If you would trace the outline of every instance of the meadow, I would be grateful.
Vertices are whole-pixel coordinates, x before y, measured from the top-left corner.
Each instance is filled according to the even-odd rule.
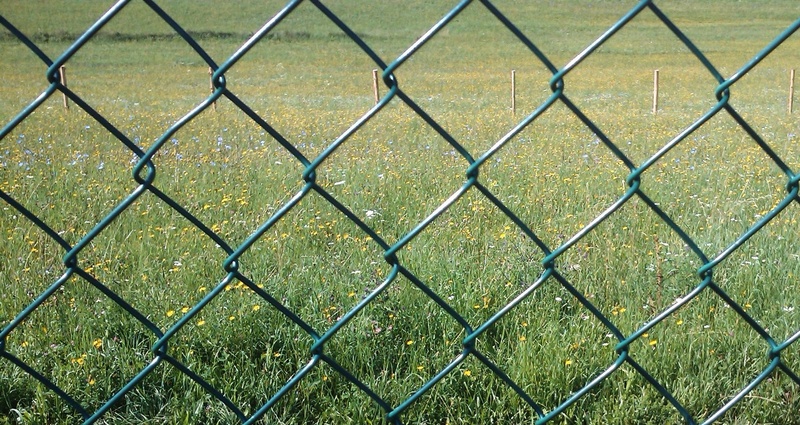
[[[572,238],[628,192],[630,168],[560,100],[556,102],[481,164],[477,179],[492,197],[473,186],[432,221],[425,221],[470,179],[465,155],[396,96],[316,166],[313,190],[308,191],[302,160],[224,96],[167,138],[151,159],[156,176],[147,189],[78,252],[76,268],[65,265],[65,248],[6,200],[0,202],[0,329],[5,329],[48,288],[59,286],[0,342],[0,424],[82,423],[80,412],[8,358],[13,356],[58,386],[91,415],[158,357],[152,350],[160,336],[97,287],[105,286],[162,333],[173,332],[163,347],[167,356],[101,416],[98,423],[235,423],[243,419],[185,372],[191,371],[230,400],[245,418],[259,412],[259,423],[387,423],[386,412],[403,405],[397,420],[406,423],[537,423],[537,412],[473,353],[415,399],[416,393],[463,354],[468,333],[515,305],[474,339],[474,350],[502,371],[547,415],[618,361],[620,340],[635,335],[626,352],[671,394],[696,422],[800,424],[800,389],[789,373],[777,368],[725,413],[715,415],[771,364],[770,345],[753,322],[780,345],[800,331],[800,212],[794,202],[713,268],[713,282],[729,299],[708,288],[682,303],[703,282],[697,250],[714,260],[787,197],[787,176],[727,112],[721,111],[642,172],[640,189],[693,241],[694,247],[637,195],[576,241]],[[304,2],[225,73],[226,87],[304,158],[317,158],[374,105],[371,71],[379,66],[310,2]],[[550,97],[552,72],[480,3],[473,3],[394,71],[400,89],[473,158],[479,158]],[[646,9],[564,77],[564,94],[637,168],[715,105],[717,81],[656,15]],[[0,189],[39,219],[73,247],[141,187],[132,175],[140,157],[73,102],[65,109],[58,91],[0,140]],[[143,2],[132,1],[66,63],[69,88],[144,152],[178,120],[210,96],[208,64]],[[724,77],[730,77],[800,16],[798,2],[678,1],[656,2]],[[796,33],[732,86],[730,104],[792,171],[800,167],[800,112],[786,112],[790,68],[800,68],[800,36]],[[563,1],[492,2],[559,70],[636,5],[635,1]],[[688,421],[634,366],[625,362],[548,423],[672,424]],[[388,65],[455,6],[453,1],[325,2]],[[173,0],[160,5],[220,65],[283,6],[284,2]],[[0,13],[54,60],[109,8],[108,2],[3,0]],[[46,65],[6,29],[0,31],[0,125],[3,129],[47,88]],[[781,365],[796,374],[800,370],[796,343],[780,350]],[[333,365],[310,351],[317,337],[333,329],[321,352]],[[300,373],[303,378],[264,412],[259,410]],[[659,110],[652,114],[653,71],[660,74]],[[510,110],[510,70],[516,74],[516,112]],[[244,246],[233,274],[226,266],[230,252]],[[382,406],[349,379],[355,377],[386,403]],[[561,246],[550,275],[542,261]],[[395,264],[385,258],[386,246],[397,246]],[[180,212],[191,213],[208,233]]]

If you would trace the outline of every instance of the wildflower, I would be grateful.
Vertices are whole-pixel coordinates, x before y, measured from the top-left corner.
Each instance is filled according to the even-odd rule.
[[[463,375],[469,377],[473,374],[472,373],[469,369],[463,371]]]
[[[168,317],[172,317],[175,313],[175,311],[174,310],[170,310],[166,312],[166,316]]]
[[[258,304],[252,306],[252,310],[253,312],[257,312],[260,308],[260,305],[256,305]]]
[[[101,338],[97,338],[92,342],[92,346],[96,349],[98,349],[102,348],[103,342]]]
[[[567,359],[567,361],[566,359],[564,363],[566,367],[567,366],[568,366],[572,364],[572,360],[571,359]]]
[[[85,353],[80,356],[76,358],[71,359],[70,362],[73,364],[83,365],[87,356]]]

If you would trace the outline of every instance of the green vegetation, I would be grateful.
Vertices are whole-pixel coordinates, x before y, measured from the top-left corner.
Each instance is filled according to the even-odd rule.
[[[241,255],[237,280],[225,271],[226,250],[153,192],[145,192],[76,255],[81,272],[110,289],[163,332],[190,316],[163,347],[172,361],[163,360],[103,416],[100,423],[232,423],[237,415],[174,365],[183,365],[229,398],[246,417],[256,412],[311,360],[312,337],[247,285],[250,281],[322,335],[393,275],[380,245],[317,192],[313,190]],[[420,281],[475,329],[540,279],[546,254],[474,186],[396,254],[412,279],[400,274],[325,344],[322,353],[358,379],[395,409],[462,353],[465,328],[415,284]],[[314,159],[373,105],[372,70],[378,66],[309,2],[303,3],[226,74],[227,87],[308,159]],[[549,97],[551,72],[477,1],[396,70],[400,88],[476,159]],[[189,212],[235,250],[304,188],[302,163],[224,97],[170,137],[154,157],[154,187]],[[565,77],[565,94],[638,167],[714,105],[716,80],[654,14],[647,9]],[[0,141],[0,187],[73,246],[138,188],[131,174],[138,157],[73,103],[66,111],[57,92]],[[69,88],[144,151],[209,94],[208,65],[142,2],[132,2],[66,63]],[[465,184],[468,161],[396,97],[316,168],[316,183],[392,246]],[[480,167],[479,182],[524,222],[553,251],[624,195],[629,169],[564,104],[557,102]],[[643,172],[640,188],[712,259],[785,198],[787,176],[724,110]],[[76,272],[8,335],[2,348],[60,387],[92,414],[154,360],[158,335]],[[699,285],[702,261],[667,223],[635,196],[556,259],[556,270],[627,338]],[[474,348],[510,377],[547,414],[618,360],[616,336],[553,276],[477,338]],[[705,421],[767,368],[769,344],[726,301],[708,288],[630,343],[628,354],[677,399],[697,421]],[[798,207],[792,204],[713,270],[713,282],[780,344],[800,329]],[[725,77],[732,75],[800,15],[797,1],[674,1],[659,5]],[[535,423],[538,414],[477,357],[470,355],[399,416],[403,423]],[[65,273],[64,248],[6,202],[0,202],[0,328],[5,327]],[[560,69],[636,4],[632,1],[508,1],[494,3]],[[731,104],[793,171],[800,166],[798,114],[786,114],[789,69],[800,66],[800,39],[796,33],[731,89]],[[385,423],[386,411],[332,366],[322,360],[263,416],[261,423]],[[452,8],[452,1],[333,1],[328,7],[389,64]],[[627,362],[555,418],[552,423],[685,423],[680,413]],[[161,5],[220,65],[283,6],[279,1],[226,2],[174,0]],[[0,3],[0,12],[54,60],[108,8],[107,2],[6,2]],[[0,423],[80,423],[78,411],[5,357],[0,360]],[[46,66],[8,31],[0,32],[0,125],[5,125],[47,88]],[[779,369],[718,419],[718,423],[800,424],[798,384]],[[651,114],[653,72],[661,70],[659,114]],[[800,371],[795,344],[779,355],[788,369]],[[516,115],[510,113],[510,72],[517,75]],[[220,292],[200,310],[193,308],[215,291]]]

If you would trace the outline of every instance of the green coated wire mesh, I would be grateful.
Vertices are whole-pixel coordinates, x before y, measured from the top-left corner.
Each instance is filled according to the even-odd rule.
[[[554,64],[529,35],[490,1],[459,1],[398,56],[388,61],[347,21],[318,0],[290,1],[219,65],[198,41],[199,34],[189,33],[154,1],[120,0],[74,40],[53,60],[36,40],[18,29],[0,5],[0,22],[7,32],[5,45],[30,50],[46,67],[46,90],[20,110],[0,131],[3,146],[14,144],[15,130],[44,108],[48,99],[63,93],[75,109],[84,111],[108,138],[123,146],[132,168],[127,191],[82,233],[68,237],[42,211],[45,206],[0,189],[4,212],[40,230],[48,244],[58,245],[57,276],[49,280],[45,289],[29,294],[32,299],[4,319],[0,340],[1,360],[18,373],[4,380],[31,379],[55,395],[84,423],[95,423],[125,403],[145,381],[167,369],[175,373],[154,386],[168,393],[176,380],[189,380],[203,390],[204,400],[222,403],[234,422],[251,423],[264,419],[275,406],[293,399],[292,391],[321,369],[343,381],[380,410],[388,423],[402,423],[413,406],[446,380],[476,373],[464,366],[486,368],[494,381],[513,394],[530,416],[518,420],[546,424],[597,395],[593,393],[620,374],[635,375],[660,396],[659,406],[683,423],[712,423],[746,399],[757,388],[770,385],[776,375],[800,385],[800,378],[785,357],[800,335],[796,321],[789,337],[779,337],[748,312],[749,306],[721,284],[716,272],[724,262],[797,200],[800,179],[760,133],[729,101],[738,83],[800,28],[799,17],[727,78],[654,1],[642,0],[561,68]],[[276,35],[275,29],[303,4],[337,27],[341,38],[359,50],[378,68],[385,93],[364,114],[351,121],[315,154],[296,143],[296,135],[281,131],[244,96],[239,96],[232,74],[243,59]],[[476,150],[447,130],[406,88],[398,72],[465,10],[480,8],[529,53],[528,60],[547,69],[549,93],[544,101],[516,119],[487,149]],[[715,82],[712,106],[675,131],[642,161],[634,160],[622,141],[607,135],[606,128],[571,100],[567,77],[641,14],[656,16],[659,26],[673,34],[674,43],[689,52]],[[121,129],[77,89],[63,83],[61,68],[97,40],[102,28],[132,6],[147,6],[149,15],[172,28],[168,39],[192,49],[193,59],[212,69],[210,93],[176,120],[159,128],[159,137],[145,148],[135,136]],[[198,213],[204,206],[177,196],[159,180],[160,160],[181,130],[192,126],[199,116],[218,104],[274,140],[284,158],[289,158],[300,168],[290,178],[297,189],[291,197],[279,198],[261,208],[258,225],[241,238],[230,237],[219,224]],[[691,144],[692,135],[721,115],[733,120],[746,136],[742,137],[784,174],[785,184],[776,203],[750,221],[739,236],[718,250],[700,245],[681,224],[675,212],[663,208],[652,194],[660,189],[653,170],[664,165],[673,149]],[[558,112],[592,134],[597,148],[626,167],[625,183],[588,223],[580,223],[577,231],[553,242],[541,235],[540,225],[520,216],[516,203],[509,202],[486,175],[500,156],[550,111],[560,108]],[[395,105],[405,105],[426,128],[443,139],[462,173],[457,189],[430,196],[424,217],[411,223],[395,223],[396,238],[372,220],[381,214],[378,208],[361,210],[335,190],[337,177],[323,176],[324,165]],[[326,329],[301,314],[296,303],[278,287],[268,287],[247,271],[249,255],[273,235],[280,240],[284,223],[313,201],[332,211],[348,225],[357,242],[350,249],[379,253],[368,260],[387,265],[358,299],[355,291],[340,296],[357,299],[343,311],[326,308]],[[27,343],[14,337],[68,287],[91,286],[98,301],[123,311],[116,326],[136,328],[135,337],[152,343],[135,374],[118,378],[119,385],[105,389],[112,395],[98,405],[84,402],[85,392],[63,388],[21,352]],[[630,330],[619,325],[620,308],[606,309],[569,274],[578,269],[570,259],[601,226],[635,204],[640,215],[650,217],[688,252],[684,265],[696,273],[687,287]],[[178,319],[165,325],[115,291],[117,276],[100,270],[87,253],[123,216],[144,215],[137,207],[145,199],[155,199],[163,216],[172,218],[171,224],[196,233],[197,243],[225,252],[198,260],[211,266],[202,283],[202,297],[191,304],[169,310],[168,317]],[[485,205],[507,218],[506,232],[519,234],[519,243],[532,252],[521,265],[532,278],[511,290],[509,298],[500,302],[486,295],[474,308],[490,312],[479,319],[466,313],[427,276],[411,268],[403,258],[432,228],[447,223],[449,213],[470,203]],[[697,297],[717,298],[736,322],[753,334],[765,357],[740,361],[757,363],[757,372],[718,405],[686,408],[687,396],[664,381],[664,374],[682,374],[645,363],[637,344],[654,347],[660,342],[649,334],[671,322]],[[402,370],[422,376],[416,389],[399,400],[365,378],[365,370],[351,365],[346,351],[330,349],[347,329],[363,322],[367,310],[396,296],[400,286],[414,288],[440,319],[456,326],[457,341],[447,363],[426,367],[407,364]],[[493,343],[524,338],[515,334],[493,334],[493,330],[523,305],[553,286],[564,290],[556,300],[539,298],[534,303],[557,303],[580,312],[579,317],[608,337],[601,342],[614,350],[612,358],[585,372],[577,384],[560,385],[551,399],[542,400],[530,391],[536,385],[495,359]],[[237,389],[207,370],[196,370],[175,347],[182,344],[194,350],[208,349],[204,335],[192,333],[197,339],[180,339],[185,332],[206,322],[214,304],[233,288],[251,290],[259,300],[252,313],[273,312],[292,327],[261,355],[274,358],[282,354],[279,345],[300,359],[288,377],[261,376],[279,386],[242,403]],[[426,337],[433,345],[438,335],[402,337],[398,344],[373,348],[387,351],[394,362],[405,363],[402,352]],[[230,202],[248,202],[248,191],[230,187]],[[260,345],[259,335],[241,331],[244,345]],[[306,250],[308,255],[323,255],[327,238],[311,235],[323,251]],[[85,358],[62,353],[64,363],[81,364]],[[797,290],[779,270],[770,279],[786,279],[786,292]],[[10,389],[0,388],[6,401],[20,396]],[[168,249],[170,241],[150,246],[152,250]],[[373,333],[381,333],[385,324],[371,323]],[[231,349],[213,354],[237,359]],[[796,224],[782,227],[782,233],[796,232]],[[674,353],[690,363],[692,353]],[[287,261],[277,268],[301,267]],[[318,285],[326,286],[326,276],[318,276]],[[10,260],[21,253],[2,252]],[[667,245],[653,241],[656,251]],[[660,269],[656,283],[660,285],[664,278]],[[153,292],[174,290],[153,286]],[[572,358],[558,361],[570,366]]]

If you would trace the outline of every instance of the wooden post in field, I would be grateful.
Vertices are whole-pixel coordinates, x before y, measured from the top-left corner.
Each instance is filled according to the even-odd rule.
[[[377,69],[373,69],[372,73],[373,79],[373,88],[375,104],[378,104],[379,100],[379,96],[378,75],[378,71]]]
[[[657,115],[658,105],[658,101],[659,79],[659,71],[657,68],[655,71],[654,69],[653,102],[653,106],[652,111],[653,115]]]
[[[511,69],[511,106],[512,116],[513,114],[514,116],[516,107],[515,103],[516,97],[516,89],[515,74],[515,70]]]
[[[791,115],[793,112],[793,106],[794,90],[795,70],[791,68],[790,73],[789,95],[788,98],[788,113]]]
[[[214,89],[213,80],[213,76],[214,70],[210,67],[209,66],[208,71],[210,87],[210,93],[212,93],[213,95]],[[215,100],[212,105],[215,112],[217,111],[217,105]]]
[[[66,67],[63,64],[59,69],[60,81],[61,85],[65,87],[67,87]],[[62,93],[63,100],[63,104],[64,108],[68,110],[69,108],[68,99],[66,95],[67,94]]]

